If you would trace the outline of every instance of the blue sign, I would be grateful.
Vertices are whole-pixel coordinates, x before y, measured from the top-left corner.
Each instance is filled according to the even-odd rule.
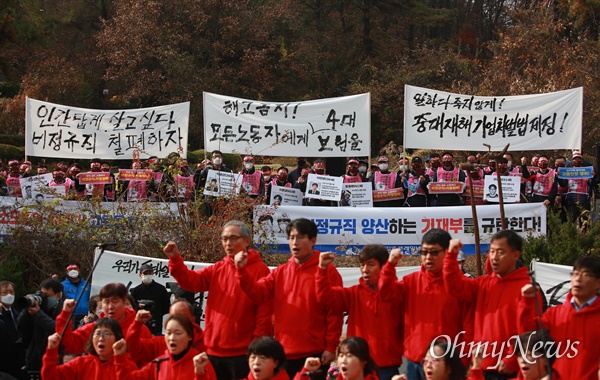
[[[593,177],[593,167],[575,167],[565,168],[567,167],[558,168],[558,177],[562,179],[587,179]]]

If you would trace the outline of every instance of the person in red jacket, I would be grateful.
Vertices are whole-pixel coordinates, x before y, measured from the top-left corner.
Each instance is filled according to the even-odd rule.
[[[118,340],[123,338],[122,330],[118,322],[112,319],[106,318],[101,318],[94,323],[88,324],[94,328],[86,344],[86,351],[89,355],[79,356],[65,364],[61,365],[57,365],[59,357],[58,349],[60,342],[60,336],[57,332],[48,337],[48,342],[46,353],[43,357],[43,364],[41,372],[42,379],[96,380],[108,380],[116,378],[116,373],[115,362],[113,354],[113,344]],[[123,362],[122,366],[124,370],[129,372],[137,370],[137,366],[129,357],[129,355],[123,355]]]
[[[577,259],[574,264],[571,276],[571,289],[564,304],[547,309],[542,316],[542,324],[561,347],[557,352],[553,368],[561,379],[597,379],[600,368],[600,331],[598,327],[600,323],[600,301],[598,297],[600,290],[600,258],[592,256],[585,256]],[[524,326],[520,326],[520,330],[530,329],[536,315],[535,306],[533,299],[535,293],[532,285],[528,284],[522,287],[523,298],[519,304],[519,321],[523,321]]]
[[[176,314],[168,317],[165,326],[165,334],[164,338],[167,348],[164,353],[164,356],[158,357],[139,370],[135,371],[131,371],[126,365],[127,359],[125,354],[127,350],[127,344],[125,339],[118,340],[113,346],[115,357],[117,380],[146,380],[151,379],[158,380],[199,379],[200,377],[195,371],[194,359],[202,354],[192,346],[194,339],[194,331],[192,323],[188,316],[181,314]],[[208,377],[215,378],[214,372]],[[211,371],[213,367],[209,367]]]
[[[439,336],[446,335],[453,338],[458,337],[463,342],[470,342],[472,334],[473,305],[467,301],[460,301],[453,297],[450,291],[445,288],[442,274],[443,262],[451,240],[450,233],[440,229],[432,229],[423,235],[421,247],[421,270],[406,276],[398,283],[395,266],[402,257],[401,249],[393,249],[390,256],[381,273],[379,293],[383,301],[390,301],[396,298],[400,298],[404,305],[404,356],[408,359],[407,368],[407,375],[409,379],[424,379],[425,375],[421,361],[424,353],[434,339]]]
[[[302,367],[307,357],[319,356],[324,367],[323,371],[318,378],[324,379],[328,365],[335,357],[334,352],[341,334],[343,314],[335,310],[328,305],[317,301],[315,279],[320,252],[313,249],[317,239],[317,226],[310,220],[302,218],[294,220],[287,225],[286,231],[292,256],[287,263],[279,265],[267,276],[257,281],[252,278],[248,269],[249,255],[242,251],[235,255],[235,263],[238,269],[237,276],[241,288],[257,305],[273,300],[274,314],[274,336],[283,346],[288,359],[283,367],[292,378]],[[332,286],[342,286],[341,276],[333,266],[328,266],[328,276]]]
[[[370,351],[368,343],[362,337],[351,337],[341,341],[336,351],[338,370],[340,371],[335,380],[378,380],[377,367],[370,355]],[[321,365],[321,360],[317,357],[310,357],[306,359],[302,370],[295,375],[294,380],[303,380],[305,377],[309,379],[314,378],[314,373],[318,371]]]
[[[169,258],[169,269],[171,274],[182,288],[194,292],[207,292],[211,295],[207,298],[204,340],[210,360],[219,380],[242,379],[249,371],[246,355],[247,347],[253,339],[266,335],[272,335],[272,301],[257,305],[244,293],[235,277],[237,272],[233,258],[235,254],[242,251],[248,254],[248,272],[251,279],[255,281],[269,274],[269,268],[262,262],[259,252],[249,249],[251,234],[249,227],[241,221],[231,221],[226,223],[221,234],[222,245],[226,255],[222,260],[201,270],[192,271],[187,268],[174,242],[169,242],[164,248],[164,252]]]
[[[109,283],[102,288],[99,295],[103,312],[98,317],[112,319],[118,322],[122,331],[127,331],[130,325],[134,322],[136,313],[133,309],[126,308],[125,304],[128,294],[127,289],[123,284],[113,283]],[[61,341],[65,352],[76,354],[83,353],[85,343],[89,338],[94,328],[94,324],[87,324],[73,331],[69,322]],[[62,312],[57,317],[55,331],[60,334],[64,329],[70,312],[71,314],[75,307],[75,300],[69,299],[64,301]],[[140,338],[150,338],[152,335],[147,327],[143,326]]]
[[[126,333],[126,338],[129,351],[136,362],[143,366],[162,354],[167,348],[165,340],[163,336],[156,336],[146,339],[140,339],[140,334],[145,323],[151,319],[151,313],[147,310],[138,310],[135,321]],[[192,344],[200,353],[206,350],[203,339],[203,331],[201,327],[194,322],[194,315],[193,306],[187,301],[183,299],[179,299],[172,304],[169,310],[169,315],[181,314],[186,316],[191,320],[194,331],[194,339]]]
[[[460,240],[452,240],[443,263],[443,276],[447,291],[459,300],[475,302],[474,339],[475,344],[486,345],[486,351],[482,363],[485,380],[506,379],[512,378],[517,374],[518,366],[515,355],[512,355],[511,342],[518,332],[517,307],[521,294],[521,288],[530,281],[527,266],[516,269],[523,243],[521,237],[515,232],[511,230],[502,230],[492,236],[490,244],[488,257],[490,272],[486,275],[473,279],[466,277],[460,269],[457,260],[457,256],[462,247]]]
[[[327,303],[337,310],[349,313],[347,337],[358,336],[362,337],[367,341],[372,352],[371,356],[379,368],[379,379],[388,380],[399,373],[399,367],[402,363],[403,347],[403,310],[401,296],[393,297],[387,302],[382,301],[379,292],[379,280],[382,267],[388,260],[389,254],[386,248],[379,244],[370,244],[363,247],[359,254],[361,277],[358,284],[348,288],[331,286],[328,276],[328,267],[334,262],[335,252],[321,252],[316,278],[317,300],[322,303]]]

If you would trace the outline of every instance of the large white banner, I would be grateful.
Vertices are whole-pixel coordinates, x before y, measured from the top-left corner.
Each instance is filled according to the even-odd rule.
[[[99,157],[106,159],[132,159],[134,150],[139,148],[141,159],[153,156],[164,158],[170,153],[179,151],[183,157],[187,157],[187,147],[190,103],[188,102],[156,107],[119,110],[98,110],[73,107],[26,98],[26,155],[76,159],[88,159]]]
[[[329,157],[370,156],[370,93],[334,98],[300,102],[267,102],[244,99],[204,92],[204,138],[206,151],[216,150],[231,153],[274,156]]]
[[[483,143],[490,144],[493,150],[501,150],[510,142],[510,150],[519,151],[565,149],[581,149],[582,135],[583,87],[551,93],[516,96],[478,96],[457,94],[405,85],[404,144],[406,148],[454,149],[484,151]]]
[[[389,249],[395,247],[402,248],[404,254],[418,254],[422,237],[429,229],[438,228],[446,230],[455,238],[459,238],[465,245],[463,251],[468,254],[474,253],[474,225],[470,207],[460,206],[449,207],[405,208],[373,208],[266,206],[254,206],[255,242],[262,244],[276,245],[277,252],[289,250],[286,232],[287,225],[293,220],[299,218],[306,218],[314,221],[318,228],[317,249],[324,251],[335,251],[339,253],[354,254],[365,244],[383,244]],[[540,203],[529,203],[525,204],[508,204],[504,206],[508,229],[512,229],[523,236],[538,236],[546,234],[546,207]],[[477,211],[481,241],[484,246],[488,244],[492,235],[501,230],[501,220],[498,205],[483,205],[477,207]]]

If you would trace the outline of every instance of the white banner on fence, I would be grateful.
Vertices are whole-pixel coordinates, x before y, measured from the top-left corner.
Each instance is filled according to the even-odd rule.
[[[308,175],[307,181],[307,185],[305,194],[305,198],[314,199],[322,199],[336,202],[340,200],[343,186],[343,178],[335,176],[320,175],[312,173]]]
[[[508,203],[514,203],[520,201],[520,186],[521,176],[500,176],[502,185],[503,198],[503,202]],[[499,196],[497,176],[487,175],[484,182],[484,194],[483,199],[489,202],[499,203]]]
[[[406,148],[419,148],[446,149],[450,146],[462,150],[483,150],[483,143],[490,144],[493,150],[501,150],[510,142],[510,149],[516,151],[566,149],[580,149],[582,140],[583,93],[582,87],[551,93],[516,96],[481,96],[463,95],[405,85],[404,143]]]
[[[317,225],[319,234],[317,240],[318,249],[354,252],[355,248],[367,244],[382,244],[391,247],[401,247],[404,254],[414,254],[420,247],[422,235],[432,228],[440,228],[446,230],[455,238],[459,238],[466,245],[474,245],[473,220],[470,207],[463,206],[418,208],[387,208],[305,207],[283,206],[277,208],[270,206],[254,206],[255,241],[264,244],[278,244],[280,250],[288,245],[286,230],[287,224],[292,220],[299,218],[312,219]],[[528,203],[526,204],[506,204],[505,209],[508,229],[512,229],[523,236],[530,234],[537,236],[546,234],[546,207],[540,203]],[[501,229],[501,222],[498,205],[476,206],[482,243],[487,244],[493,234]]]
[[[370,156],[370,93],[342,97],[300,102],[267,102],[244,99],[204,92],[204,145],[206,151],[217,150],[230,153],[275,156],[302,156],[329,157]]]
[[[281,186],[272,185],[271,190],[270,205],[277,206],[281,205],[290,206],[302,206],[303,196],[303,192],[299,189],[293,188],[289,188]]]
[[[137,286],[141,283],[139,272],[141,265],[146,264],[150,264],[153,268],[155,281],[165,286],[169,282],[176,282],[171,276],[168,270],[168,259],[163,259],[132,255],[110,251],[105,251],[102,255],[93,275],[91,283],[91,295],[98,294],[101,288],[108,283],[121,283],[125,285],[129,288]],[[346,287],[358,284],[361,275],[360,268],[356,267],[350,268],[337,268],[342,277],[344,284]],[[397,267],[396,271],[399,279],[406,275],[421,269],[417,266],[408,266],[406,267]],[[185,261],[186,266],[193,270],[201,269],[213,264]],[[98,260],[99,252],[97,251],[94,256],[94,260]]]
[[[341,200],[339,204],[340,207],[373,207],[372,183],[368,182],[364,183],[343,183],[343,190]]]
[[[164,158],[170,153],[182,149],[181,154],[186,158],[187,152],[189,113],[190,103],[188,102],[156,107],[120,110],[98,110],[73,107],[27,98],[26,109],[26,155],[76,159],[90,159],[96,157],[107,159],[132,159],[134,150],[139,149],[141,158],[153,156]]]

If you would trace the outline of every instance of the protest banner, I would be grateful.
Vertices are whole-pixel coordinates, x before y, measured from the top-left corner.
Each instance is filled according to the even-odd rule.
[[[395,189],[379,190],[373,190],[372,192],[373,202],[377,202],[393,200],[402,199],[404,198],[404,192],[403,188],[393,188]]]
[[[317,224],[319,234],[315,248],[322,251],[336,251],[343,254],[349,250],[357,251],[366,244],[383,244],[389,249],[396,247],[402,248],[404,254],[414,254],[418,252],[423,234],[433,228],[440,228],[448,231],[454,238],[458,238],[465,244],[463,251],[468,254],[474,253],[474,225],[470,207],[460,206],[436,207],[360,208],[336,207],[338,208],[283,206],[279,207],[265,206],[254,206],[255,243],[274,245],[279,252],[287,248],[286,226],[294,219],[305,218],[312,220]],[[513,230],[523,236],[538,236],[546,234],[546,207],[540,203],[505,205],[507,228]],[[497,205],[477,205],[477,212],[482,246],[485,247],[492,235],[501,230],[502,226]]]
[[[183,157],[187,156],[189,114],[190,102],[155,107],[121,110],[97,110],[73,107],[26,98],[25,154],[29,156],[37,156],[76,159],[90,159],[101,156],[105,159],[132,159],[134,151],[138,150],[142,157],[156,156],[163,159],[170,153],[180,151]]]
[[[85,173],[79,173],[78,178],[79,184],[83,185],[83,184],[87,185],[100,184],[107,184],[112,182],[110,172],[87,172]]]
[[[340,177],[315,174],[308,174],[305,198],[327,200],[336,202],[340,200],[343,186],[343,179]]]
[[[218,171],[210,169],[207,175],[206,184],[203,193],[209,196],[227,196],[239,194],[243,177],[241,174]]]
[[[569,168],[563,167],[558,168],[558,178],[565,179],[584,179],[593,177],[593,167],[571,167]]]
[[[465,187],[465,183],[452,181],[453,182],[431,182],[426,185],[428,189],[430,194],[438,194],[459,193],[463,193]]]
[[[520,198],[520,188],[521,176],[500,176],[502,185],[503,199],[504,203],[512,203],[519,202]],[[484,187],[484,201],[499,203],[499,197],[497,177],[493,175],[485,176]]]
[[[372,185],[369,181],[365,183],[344,183],[343,186],[342,196],[339,205],[341,207],[373,207],[373,202]]]
[[[557,92],[531,95],[511,96],[484,96],[464,95],[405,85],[404,148],[446,149],[450,147],[459,150],[481,150],[484,143],[491,145],[492,150],[500,150],[508,144],[513,151],[564,149],[580,149],[582,139],[583,91],[581,87]]]
[[[272,185],[271,188],[270,205],[298,206],[302,206],[303,196],[301,189],[289,188],[280,186]]]
[[[204,92],[203,96],[204,112],[204,146],[207,151],[218,150],[229,153],[275,156],[300,156],[329,157],[370,156],[370,93],[334,98],[300,102],[267,102],[244,99]]]
[[[149,181],[153,179],[153,174],[152,170],[134,169],[119,169],[119,173],[118,178],[121,181],[129,181],[133,180],[142,181]]]

